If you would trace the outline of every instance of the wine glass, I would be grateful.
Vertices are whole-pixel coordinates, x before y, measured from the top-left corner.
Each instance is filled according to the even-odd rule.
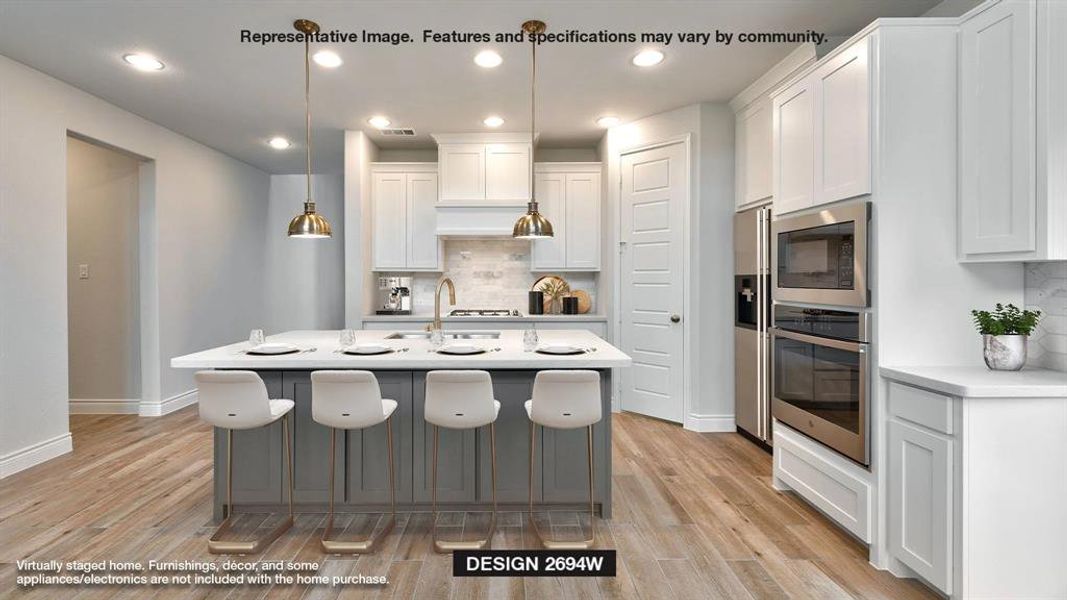
[[[524,331],[523,338],[523,343],[524,351],[531,352],[537,348],[539,343],[539,337],[535,328],[531,328]]]
[[[265,340],[264,331],[261,329],[252,329],[249,336],[249,341],[250,345],[254,348],[259,346],[263,344]]]
[[[352,345],[355,341],[355,331],[351,329],[343,329],[340,333],[339,339],[339,343],[342,349],[346,348]]]

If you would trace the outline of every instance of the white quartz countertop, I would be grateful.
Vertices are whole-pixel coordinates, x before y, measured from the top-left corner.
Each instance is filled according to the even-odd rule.
[[[503,322],[514,322],[518,323],[531,322],[607,322],[607,315],[591,314],[581,314],[573,315],[556,314],[550,315],[496,316],[442,316],[442,322],[455,323]],[[433,321],[433,314],[416,314],[414,315],[368,315],[363,317],[363,321],[376,322],[415,322],[424,323]]]
[[[173,358],[170,365],[175,368],[206,369],[314,369],[327,368],[419,370],[434,369],[596,369],[631,366],[630,357],[587,330],[567,330],[539,331],[540,343],[570,344],[593,350],[581,355],[553,356],[523,350],[523,329],[500,330],[500,339],[457,340],[461,343],[478,345],[492,351],[476,355],[459,356],[440,354],[432,351],[427,339],[385,339],[392,331],[356,330],[356,342],[379,342],[403,351],[371,356],[348,355],[339,352],[339,331],[292,331],[267,337],[267,341],[292,343],[303,350],[298,353],[275,356],[258,356],[245,354],[250,344],[244,341]]]
[[[1067,397],[1067,372],[1028,368],[1018,371],[993,371],[983,366],[912,366],[908,367],[882,367],[878,370],[882,376],[888,379],[929,389],[953,396],[976,398],[1012,398],[1029,397],[1036,398]]]

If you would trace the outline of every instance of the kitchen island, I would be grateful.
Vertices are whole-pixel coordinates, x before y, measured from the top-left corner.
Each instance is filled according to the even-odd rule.
[[[590,369],[600,372],[603,420],[594,427],[596,503],[603,518],[611,517],[611,369],[630,366],[631,358],[592,333],[580,330],[540,331],[541,343],[569,343],[589,350],[575,356],[556,356],[523,351],[522,330],[478,332],[489,336],[462,340],[489,350],[485,354],[454,356],[434,352],[428,339],[417,337],[419,332],[356,331],[356,343],[383,343],[396,351],[371,357],[339,353],[338,331],[294,331],[269,337],[268,342],[288,342],[302,349],[298,353],[275,356],[247,355],[248,342],[241,342],[171,359],[173,368],[254,370],[261,375],[271,398],[286,398],[296,402],[291,421],[294,459],[294,501],[301,510],[321,510],[328,502],[329,429],[312,421],[310,372],[321,369],[361,369],[375,372],[385,397],[400,403],[394,417],[394,449],[397,471],[397,499],[400,510],[428,510],[431,498],[432,427],[423,418],[426,372],[437,369],[483,369],[491,372],[496,399],[502,404],[496,424],[497,495],[501,509],[520,508],[527,502],[530,425],[523,404],[530,396],[536,371],[548,369]],[[337,437],[335,501],[342,510],[378,510],[388,506],[389,494],[385,424],[368,429],[351,431]],[[438,474],[438,503],[443,510],[484,509],[492,499],[488,431],[441,429]],[[538,429],[533,495],[537,503],[558,507],[580,507],[588,499],[585,430]],[[284,498],[283,453],[279,422],[270,427],[234,432],[234,498],[242,507],[281,508]],[[216,429],[214,437],[214,504],[216,516],[222,516],[225,493],[225,430]]]

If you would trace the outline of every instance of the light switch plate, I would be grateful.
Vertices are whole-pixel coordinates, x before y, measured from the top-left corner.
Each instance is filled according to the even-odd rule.
[[[89,270],[89,264],[79,264],[78,269],[78,273],[79,279],[89,279],[90,275]]]

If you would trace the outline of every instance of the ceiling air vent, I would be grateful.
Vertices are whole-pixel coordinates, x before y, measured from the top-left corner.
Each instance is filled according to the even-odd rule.
[[[415,130],[411,128],[383,128],[378,131],[384,136],[391,136],[414,137],[416,134]]]

